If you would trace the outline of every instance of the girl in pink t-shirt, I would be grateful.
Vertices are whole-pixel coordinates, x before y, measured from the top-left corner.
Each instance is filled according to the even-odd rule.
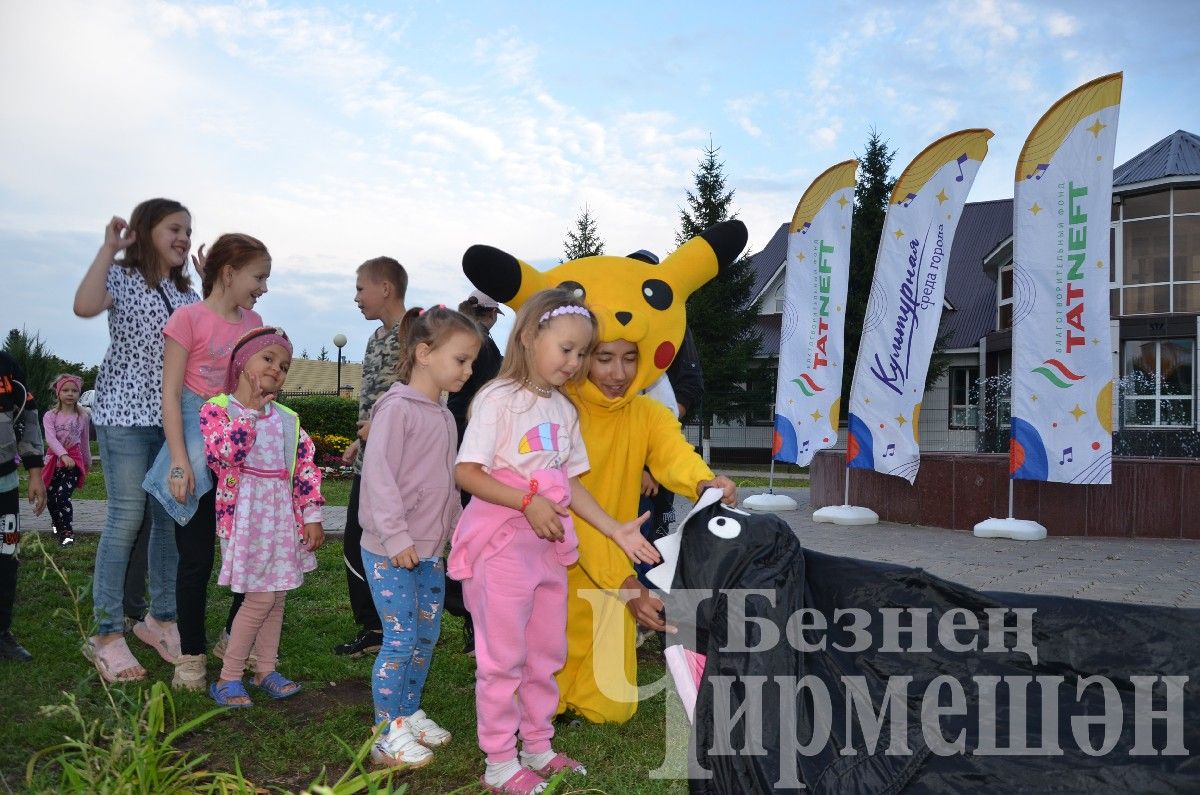
[[[495,793],[537,793],[546,787],[545,778],[563,770],[585,773],[581,763],[551,748],[559,696],[554,676],[566,661],[567,566],[578,559],[577,543],[568,507],[619,544],[635,562],[657,562],[660,556],[638,530],[650,512],[623,525],[608,515],[578,479],[590,468],[579,430],[578,412],[558,388],[586,376],[585,364],[597,338],[597,323],[590,311],[567,291],[553,288],[531,296],[518,311],[500,374],[476,395],[454,472],[460,487],[473,495],[455,530],[448,565],[449,576],[463,581],[464,597],[476,628],[476,696],[478,741],[487,759],[482,784]],[[519,757],[515,741],[523,742]]]
[[[252,308],[266,291],[271,269],[271,256],[263,243],[246,234],[225,234],[218,238],[207,255],[202,282],[203,301],[174,311],[165,327],[162,411],[166,444],[143,484],[174,518],[179,559],[176,587],[178,607],[179,649],[159,649],[162,656],[177,665],[172,685],[189,689],[204,689],[206,641],[204,621],[208,583],[214,562],[215,510],[211,493],[213,482],[206,460],[199,413],[205,401],[224,391],[232,348],[245,333],[264,325]],[[230,616],[231,620],[240,602],[235,601]]]
[[[54,380],[53,387],[56,397],[56,406],[46,412],[43,418],[44,437],[47,450],[42,476],[47,489],[47,502],[53,523],[53,531],[61,547],[74,543],[73,530],[73,507],[70,494],[83,486],[91,460],[89,418],[88,411],[77,403],[81,394],[82,378],[71,374],[61,374]]]

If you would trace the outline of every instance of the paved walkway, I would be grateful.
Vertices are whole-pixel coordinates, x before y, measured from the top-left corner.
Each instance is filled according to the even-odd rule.
[[[1200,542],[1187,540],[1053,537],[1037,542],[1020,542],[1002,539],[978,539],[966,532],[885,522],[868,527],[843,527],[812,522],[807,489],[775,489],[798,500],[798,510],[781,514],[806,546],[827,553],[921,567],[934,574],[978,589],[1069,596],[1118,602],[1200,608]],[[79,532],[97,532],[104,526],[105,502],[81,500],[75,502],[76,527]],[[335,532],[344,528],[345,507],[326,507],[326,529]],[[23,500],[23,528],[49,530],[49,515],[33,518]],[[739,497],[762,493],[763,489],[740,489]],[[691,506],[681,499],[677,507],[680,517]]]

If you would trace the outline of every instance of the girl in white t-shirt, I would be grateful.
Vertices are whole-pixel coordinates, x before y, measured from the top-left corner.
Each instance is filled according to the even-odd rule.
[[[660,558],[638,529],[648,514],[623,524],[608,515],[578,480],[589,468],[576,409],[558,389],[570,380],[583,380],[589,353],[597,340],[597,323],[590,311],[567,291],[555,289],[533,295],[518,311],[500,374],[477,394],[454,470],[459,487],[473,495],[454,532],[448,574],[463,581],[464,597],[476,627],[476,699],[479,745],[487,756],[483,785],[499,792],[542,792],[546,778],[562,770],[585,773],[581,763],[551,748],[558,697],[554,676],[566,659],[567,566],[579,558],[569,507],[619,544],[633,561],[654,562]],[[523,745],[518,758],[516,742],[518,735]]]

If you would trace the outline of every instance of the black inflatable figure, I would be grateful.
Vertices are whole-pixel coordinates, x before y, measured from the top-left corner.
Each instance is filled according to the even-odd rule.
[[[786,523],[774,515],[753,515],[720,505],[710,493],[663,546],[665,563],[650,575],[665,591],[668,621],[680,627],[678,640],[707,657],[695,706],[691,746],[691,793],[815,792],[820,793],[1200,792],[1200,611],[1020,594],[979,592],[911,568],[821,554],[805,549]]]

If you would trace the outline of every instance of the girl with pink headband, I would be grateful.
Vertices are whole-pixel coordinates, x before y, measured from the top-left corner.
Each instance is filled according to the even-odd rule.
[[[275,700],[289,697],[300,691],[300,685],[276,671],[286,592],[302,585],[304,574],[317,568],[313,552],[323,543],[321,473],[314,463],[315,447],[293,411],[273,401],[285,383],[292,356],[292,346],[283,330],[266,326],[246,333],[233,346],[222,393],[208,400],[200,409],[200,423],[208,467],[215,472],[215,511],[222,558],[218,582],[243,598],[230,627],[219,678],[208,691],[220,706],[248,707],[252,704],[242,678],[255,650],[253,685]]]
[[[78,402],[81,395],[82,378],[71,374],[61,374],[55,380],[52,387],[56,397],[55,407],[46,412],[42,420],[47,453],[41,475],[47,489],[47,500],[52,520],[53,532],[61,547],[74,543],[72,493],[83,485],[91,462],[89,413]]]

